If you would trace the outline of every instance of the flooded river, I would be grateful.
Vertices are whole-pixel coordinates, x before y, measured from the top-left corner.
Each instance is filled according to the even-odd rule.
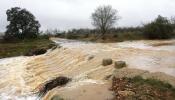
[[[46,81],[59,76],[66,76],[72,78],[72,82],[64,87],[55,89],[51,92],[47,94],[49,96],[44,99],[49,98],[51,94],[58,93],[64,97],[73,100],[78,99],[76,100],[80,100],[83,98],[91,99],[95,94],[97,99],[106,98],[110,98],[112,93],[107,89],[109,83],[103,79],[114,71],[113,65],[107,66],[105,67],[101,65],[102,58],[111,58],[115,61],[121,60],[126,61],[128,68],[133,68],[145,70],[152,72],[160,72],[165,73],[170,76],[175,77],[175,40],[159,41],[150,41],[129,41],[117,43],[99,43],[83,42],[71,40],[60,39],[54,38],[53,41],[62,46],[61,48],[58,48],[52,51],[52,50],[43,55],[30,57],[22,57],[24,56],[8,58],[0,59],[0,100],[36,100],[39,98],[34,94],[40,85]],[[99,92],[103,90],[105,92]]]

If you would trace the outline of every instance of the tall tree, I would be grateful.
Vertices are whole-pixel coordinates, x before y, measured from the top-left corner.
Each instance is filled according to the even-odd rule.
[[[29,38],[36,38],[39,33],[40,24],[39,23],[35,18],[35,16],[31,13],[25,9],[22,9],[18,7],[14,7],[14,8],[9,9],[6,11],[7,17],[7,21],[9,21],[9,25],[6,27],[7,29],[5,33],[5,38],[9,39],[14,38],[20,39]]]
[[[100,30],[102,34],[102,35],[106,34],[106,33],[109,29],[113,27],[113,25],[117,22],[115,21],[119,20],[119,17],[117,13],[117,10],[111,8],[113,7],[111,6],[107,5],[109,6],[101,6],[96,9],[94,13],[92,13],[92,23],[97,29],[101,29]]]

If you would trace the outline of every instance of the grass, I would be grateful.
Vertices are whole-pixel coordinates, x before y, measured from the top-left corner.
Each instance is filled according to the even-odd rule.
[[[134,77],[133,79],[131,79],[135,84],[136,85],[140,86],[138,85],[145,85],[143,84],[149,85],[162,91],[164,91],[169,90],[174,92],[175,94],[175,88],[171,85],[168,83],[163,82],[159,80],[153,79],[143,79],[142,77],[138,76]]]
[[[25,55],[28,52],[33,49],[40,48],[44,48],[48,49],[52,47],[53,45],[52,46],[53,42],[51,40],[47,39],[31,39],[33,40],[29,39],[31,40],[25,40],[11,43],[9,42],[10,43],[4,42],[0,42],[0,58],[12,57],[17,56]]]
[[[138,76],[137,77],[131,78],[115,78],[113,79],[112,90],[113,91],[115,92],[115,96],[114,100],[175,100],[175,88],[169,84],[158,80],[152,79],[143,79],[142,77]],[[126,93],[131,93],[133,94],[126,95],[120,94],[119,90],[120,91],[126,91]]]

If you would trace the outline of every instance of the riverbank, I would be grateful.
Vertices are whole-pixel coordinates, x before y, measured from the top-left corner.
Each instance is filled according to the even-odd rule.
[[[52,48],[54,46],[54,42],[50,41],[52,40],[46,39],[42,39],[43,38],[39,39],[25,40],[22,41],[16,42],[0,42],[0,59],[3,58],[11,57],[20,56],[29,55],[29,53],[35,50],[39,50],[43,49],[41,50],[46,51],[48,49]]]
[[[113,78],[111,90],[113,91],[115,95],[114,94],[114,99],[111,100],[171,100],[175,99],[175,87],[174,89],[171,85],[158,80],[152,79],[143,79],[142,77],[138,76],[137,77],[131,78]]]

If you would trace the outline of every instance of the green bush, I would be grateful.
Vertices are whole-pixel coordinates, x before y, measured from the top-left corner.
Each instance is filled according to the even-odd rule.
[[[159,15],[158,18],[154,19],[156,20],[150,23],[145,25],[144,28],[144,33],[147,38],[152,39],[167,39],[172,37],[173,29],[173,28],[169,20],[166,18]]]

